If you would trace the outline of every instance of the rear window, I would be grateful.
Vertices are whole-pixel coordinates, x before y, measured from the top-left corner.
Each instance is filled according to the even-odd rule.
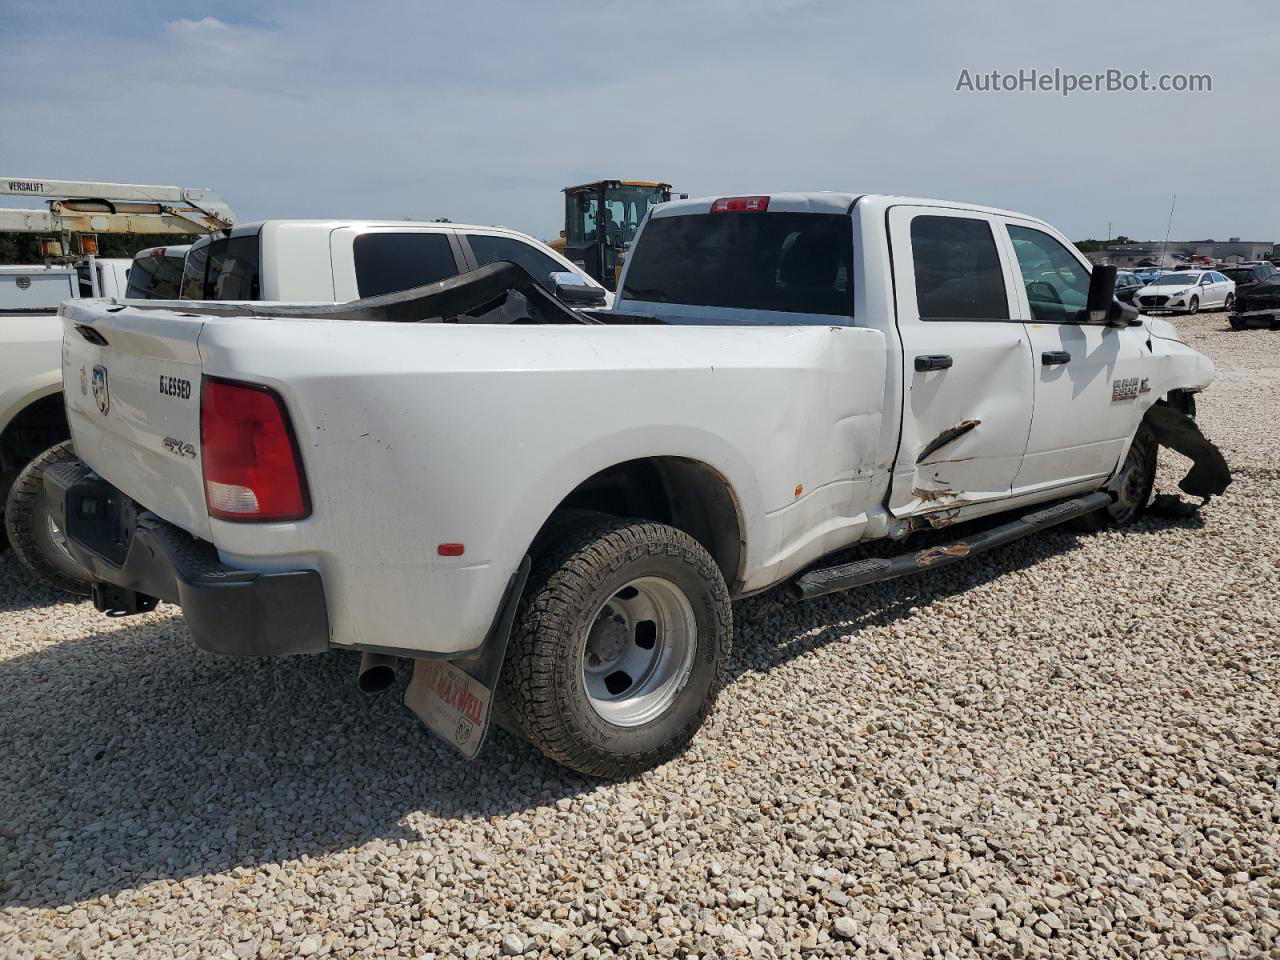
[[[405,233],[376,232],[363,234],[355,239],[353,252],[358,291],[361,298],[396,292],[439,281],[457,275],[457,265],[448,237],[442,233],[409,232]]]
[[[1007,295],[1000,261],[990,225],[986,220],[946,216],[921,215],[911,220],[911,239],[919,315],[922,320],[1003,320],[1009,318]],[[1053,289],[1064,289],[1070,284],[1058,275],[1059,259],[1069,271],[1074,263],[1065,250],[1046,249],[1032,242],[1018,248],[1018,256],[1028,290],[1034,301],[1037,287],[1050,287],[1050,299],[1064,300]],[[1046,241],[1054,243],[1051,238],[1040,235]]]
[[[629,254],[623,298],[638,301],[852,317],[852,225],[849,216],[834,214],[790,213],[711,213],[651,219]]]
[[[184,298],[200,300],[250,301],[261,300],[259,235],[253,234],[244,236],[214,240],[208,245],[192,249],[188,255],[182,283]]]
[[[130,270],[128,286],[125,297],[131,299],[180,299],[184,262],[182,257],[154,256],[136,258]]]

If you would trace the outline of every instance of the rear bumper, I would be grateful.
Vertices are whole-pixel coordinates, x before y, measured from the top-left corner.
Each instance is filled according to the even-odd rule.
[[[322,653],[328,649],[330,632],[322,577],[314,570],[259,572],[223,565],[214,546],[153,515],[76,460],[49,468],[45,481],[52,509],[66,535],[68,551],[93,575],[95,602],[101,610],[118,615],[149,610],[157,599],[181,606],[186,623],[198,647],[219,654],[249,656]]]

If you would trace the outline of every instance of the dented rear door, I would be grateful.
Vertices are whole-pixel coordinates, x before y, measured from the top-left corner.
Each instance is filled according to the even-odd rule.
[[[889,210],[889,226],[905,390],[900,443],[895,463],[890,506],[895,515],[927,514],[941,523],[965,506],[1008,497],[1026,447],[1031,424],[1034,388],[1029,335],[1015,312],[1015,275],[989,215],[947,208],[899,206]]]

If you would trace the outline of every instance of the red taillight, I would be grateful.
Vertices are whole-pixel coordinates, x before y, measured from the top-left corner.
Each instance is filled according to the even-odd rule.
[[[712,205],[710,213],[741,212],[764,212],[768,210],[769,196],[743,196],[719,198]]]
[[[269,387],[205,377],[202,382],[201,405],[201,453],[206,500],[210,516],[224,520],[260,522],[298,520],[310,515],[310,504],[298,451],[286,410],[280,396]]]

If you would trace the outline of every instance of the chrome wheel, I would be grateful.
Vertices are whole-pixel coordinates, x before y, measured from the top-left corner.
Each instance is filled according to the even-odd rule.
[[[634,727],[649,722],[666,711],[688,680],[697,643],[697,627],[692,607],[684,592],[671,581],[658,577],[641,577],[628,582],[600,606],[584,639],[580,656],[582,681],[591,707],[601,718],[617,726]]]
[[[1139,435],[1131,446],[1124,465],[1111,486],[1117,500],[1108,508],[1113,521],[1121,525],[1134,521],[1145,507],[1151,491],[1153,465],[1149,446]]]

